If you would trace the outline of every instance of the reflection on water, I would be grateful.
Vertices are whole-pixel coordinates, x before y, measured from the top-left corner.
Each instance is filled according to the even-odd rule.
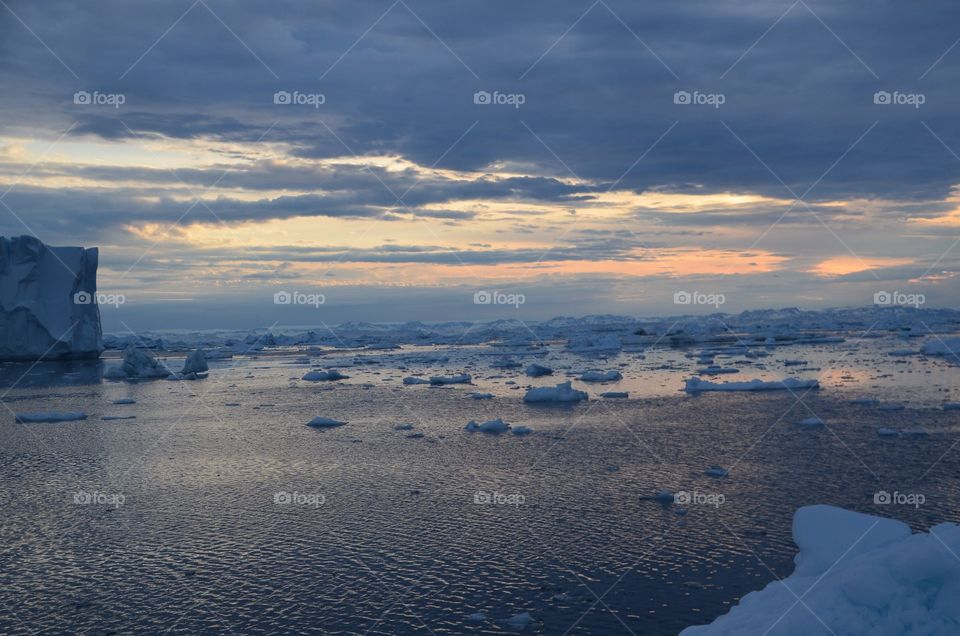
[[[904,519],[918,529],[958,517],[960,454],[946,452],[957,439],[960,413],[930,407],[891,412],[850,404],[851,391],[834,382],[798,401],[790,393],[684,395],[677,390],[695,362],[669,351],[676,367],[667,381],[656,353],[642,360],[628,354],[605,362],[607,369],[626,362],[627,384],[642,378],[653,385],[651,398],[589,402],[562,408],[535,408],[483,357],[425,369],[472,371],[478,387],[496,394],[492,400],[470,400],[471,387],[402,387],[402,377],[421,370],[374,363],[350,368],[346,382],[314,384],[298,381],[305,369],[290,355],[216,363],[207,381],[99,382],[100,364],[72,363],[65,367],[88,382],[59,382],[46,370],[7,396],[15,411],[86,410],[85,422],[25,425],[0,416],[0,507],[5,518],[0,530],[0,633],[85,632],[428,634],[505,633],[504,619],[527,610],[539,621],[527,633],[626,633],[669,634],[716,617],[746,593],[792,571],[791,515],[798,505],[826,503]],[[467,421],[497,418],[533,428],[531,436],[470,434],[462,430]],[[923,507],[877,507],[872,495],[879,490],[924,493]],[[664,488],[692,493],[686,514],[643,498]],[[940,383],[939,361],[915,361],[899,377]],[[860,382],[900,370],[882,356],[857,352],[867,370]],[[877,427],[924,428],[925,437],[886,439],[876,435]],[[842,354],[804,349],[779,358],[813,357],[825,369]],[[349,421],[338,429],[316,430],[304,425],[318,415]],[[829,427],[815,430],[796,426],[813,411]],[[731,469],[727,478],[708,478],[703,471],[714,464]],[[393,428],[411,422],[421,439]],[[102,416],[136,416],[133,420],[103,421]],[[485,612],[487,621],[468,620],[474,612]]]

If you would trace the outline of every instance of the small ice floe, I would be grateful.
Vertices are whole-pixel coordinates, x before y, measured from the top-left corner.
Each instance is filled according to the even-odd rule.
[[[502,419],[499,418],[487,421],[479,424],[475,421],[472,420],[466,425],[465,430],[471,432],[481,432],[493,434],[498,434],[506,431],[510,429],[510,425],[505,422]]]
[[[127,420],[136,419],[136,416],[131,415],[115,416],[106,415],[101,417],[101,421],[108,421]]]
[[[879,404],[879,400],[875,398],[867,397],[852,399],[851,403],[856,405],[873,406]]]
[[[477,612],[469,615],[466,619],[472,622],[481,622],[487,620],[487,615],[482,612]]]
[[[916,354],[916,351],[907,349],[899,349],[888,352],[888,356],[896,356],[898,357],[911,356]]]
[[[113,405],[127,405],[134,404],[137,402],[131,398],[124,398],[113,401]]]
[[[521,425],[522,426],[517,426],[510,429],[513,434],[518,436],[522,436],[531,434],[534,431],[529,427]]]
[[[19,413],[15,415],[16,422],[23,423],[47,423],[86,420],[87,416],[85,412],[80,411],[78,412],[48,412],[26,413]]]
[[[687,508],[676,508],[673,513],[679,516],[685,516],[689,513]]]
[[[611,399],[625,399],[629,397],[629,392],[619,392],[613,391],[615,392],[605,392],[600,394],[600,397]]]
[[[430,384],[430,380],[422,378],[410,376],[403,379],[403,385],[413,385]]]
[[[881,437],[899,437],[899,431],[891,428],[882,427],[877,429],[877,435]]]
[[[929,435],[927,431],[922,429],[906,429],[901,432],[901,436],[905,438],[923,438]]]
[[[784,366],[801,366],[806,364],[806,361],[797,359],[792,359],[788,360],[783,361]]]
[[[473,392],[468,394],[472,399],[479,400],[490,399],[494,398],[494,395],[490,393]]]
[[[824,422],[820,417],[813,416],[797,422],[799,426],[815,428],[813,427],[820,427],[824,426]]]
[[[528,389],[524,397],[524,402],[529,403],[544,403],[559,402],[563,403],[576,402],[589,399],[587,393],[583,391],[573,389],[570,381],[558,384],[556,387],[536,387]]]
[[[404,437],[411,439],[416,439],[425,437],[423,432],[416,431],[408,434]]]
[[[621,380],[623,376],[620,371],[614,370],[608,371],[588,371],[583,374],[580,379],[585,382],[609,382]]]
[[[675,501],[675,496],[673,492],[669,490],[662,490],[654,495],[640,497],[641,500],[647,500],[656,501],[662,504],[667,505],[673,504]]]
[[[123,362],[119,365],[108,368],[104,373],[104,378],[116,380],[129,380],[152,379],[168,377],[172,374],[172,370],[145,351],[138,349],[131,342],[124,351]]]
[[[541,377],[551,375],[554,373],[554,369],[535,363],[534,363],[526,367],[525,374],[530,377]]]
[[[712,375],[733,374],[740,373],[740,370],[735,368],[723,367],[715,365],[712,365],[707,367],[699,369],[697,373],[701,375]]]
[[[882,404],[877,407],[879,411],[891,412],[902,411],[906,409],[905,405],[893,403],[888,403],[886,404]]]
[[[504,369],[512,369],[521,367],[523,365],[519,362],[511,359],[503,359],[496,362],[492,365],[493,368]]]
[[[960,410],[960,402],[948,402],[943,405],[943,409],[946,410]]]
[[[342,426],[347,424],[347,422],[325,417],[318,416],[307,423],[308,426],[316,428],[329,428]]]
[[[336,381],[350,378],[348,376],[335,369],[328,370],[312,370],[302,376],[301,380],[314,382],[327,381]]]
[[[406,431],[414,429],[414,424],[410,423],[402,423],[394,426],[394,430],[402,431]]]
[[[728,476],[729,471],[719,466],[710,466],[705,472],[705,474],[712,477],[716,477],[720,478]]]
[[[529,612],[522,612],[502,621],[507,628],[517,631],[523,631],[530,625],[535,622],[536,622]]]
[[[820,387],[817,379],[801,379],[787,378],[781,381],[764,381],[756,379],[750,381],[717,383],[706,381],[696,377],[686,380],[685,391],[689,393],[695,393],[711,391],[755,391],[811,389]]]
[[[429,383],[434,386],[441,385],[464,384],[468,384],[472,383],[472,377],[468,374],[457,374],[459,375],[447,376],[433,376],[429,378]]]

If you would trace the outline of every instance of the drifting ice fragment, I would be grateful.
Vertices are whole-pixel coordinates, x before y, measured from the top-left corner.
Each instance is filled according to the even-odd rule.
[[[559,384],[554,387],[537,387],[528,389],[523,402],[532,403],[565,402],[576,402],[589,399],[586,392],[573,389],[570,381]]]
[[[767,382],[757,379],[751,381],[718,383],[711,382],[695,377],[686,381],[685,392],[694,393],[712,391],[755,391],[812,389],[819,387],[819,383],[816,379],[807,380],[788,378],[781,381],[775,381]]]
[[[306,425],[317,428],[325,428],[342,426],[347,424],[347,422],[325,417],[316,417]]]
[[[45,423],[71,421],[86,420],[87,416],[85,412],[40,412],[38,413],[24,413],[16,414],[15,418],[17,422],[24,423]]]

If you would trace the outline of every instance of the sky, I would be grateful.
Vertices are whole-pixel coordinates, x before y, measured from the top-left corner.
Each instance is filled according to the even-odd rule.
[[[49,244],[100,247],[99,289],[123,303],[100,303],[106,330],[243,328],[363,321],[537,319],[607,313],[650,316],[781,307],[867,306],[877,301],[957,308],[960,228],[960,45],[960,4],[947,1],[920,2],[535,0],[524,2],[233,0],[38,2],[0,0],[0,235],[33,234]]]

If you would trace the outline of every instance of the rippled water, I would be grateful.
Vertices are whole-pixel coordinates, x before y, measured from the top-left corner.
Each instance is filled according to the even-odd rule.
[[[774,357],[803,357],[821,371],[796,372],[799,377],[824,377],[824,387],[799,401],[791,393],[682,395],[683,375],[698,365],[674,351],[576,365],[609,368],[625,363],[626,381],[600,390],[646,387],[642,399],[594,401],[566,408],[525,405],[507,380],[528,381],[490,368],[490,358],[477,354],[429,369],[366,365],[348,371],[351,379],[331,385],[297,381],[307,367],[292,364],[297,353],[217,363],[208,379],[195,382],[99,383],[99,364],[39,365],[2,400],[11,412],[86,410],[90,420],[55,424],[15,424],[10,411],[0,418],[0,504],[3,517],[0,556],[0,633],[311,633],[316,634],[505,633],[503,619],[528,610],[538,621],[527,633],[670,634],[723,614],[740,596],[792,571],[791,515],[798,506],[822,502],[905,519],[919,530],[944,520],[957,521],[960,411],[941,411],[957,370],[941,361],[887,357],[882,342],[849,352],[838,346],[795,348]],[[477,387],[402,387],[404,374],[462,369],[475,373]],[[462,430],[467,420],[495,417],[534,428],[530,437],[473,435]],[[715,503],[690,504],[687,516],[643,498],[663,488],[697,493]],[[912,407],[896,413],[850,404],[850,397],[882,390]],[[874,505],[873,494],[880,490],[923,493],[927,502],[920,507]],[[876,427],[923,428],[930,434],[918,439],[879,439]],[[342,428],[315,431],[304,424],[318,414],[350,421]],[[811,431],[795,425],[813,412],[829,426]],[[702,473],[712,463],[730,468],[730,476],[717,480]],[[770,359],[765,370],[744,369],[744,378],[781,374]],[[28,367],[19,365],[0,370],[9,387]],[[477,402],[465,396],[469,390],[488,390],[498,397]],[[423,439],[392,428],[400,422],[412,422]],[[102,421],[101,416],[130,414],[136,420]],[[488,492],[513,503],[483,503]],[[136,399],[135,405],[112,405],[124,396]],[[473,612],[486,612],[486,621],[467,620]]]

